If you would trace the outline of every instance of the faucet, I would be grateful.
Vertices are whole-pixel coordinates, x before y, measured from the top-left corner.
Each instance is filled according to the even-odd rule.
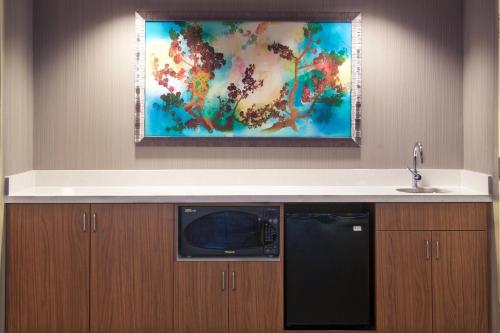
[[[417,157],[420,156],[420,161],[422,165],[424,163],[423,152],[423,146],[421,142],[416,142],[414,146],[413,153],[413,170],[409,168],[408,169],[412,174],[413,175],[412,180],[412,184],[414,189],[418,189],[418,182],[422,180],[422,176],[419,173],[417,167]]]

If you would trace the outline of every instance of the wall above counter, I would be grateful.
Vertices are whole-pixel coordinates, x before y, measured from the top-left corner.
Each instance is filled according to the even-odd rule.
[[[426,168],[464,169],[463,74],[463,28],[463,8],[453,0],[395,1],[272,1],[257,0],[196,2],[180,0],[122,1],[111,4],[107,1],[93,0],[65,2],[49,0],[42,3],[34,1],[32,11],[20,5],[31,0],[9,0],[16,11],[9,10],[6,37],[7,45],[17,45],[23,40],[15,39],[26,31],[26,50],[13,47],[6,47],[6,81],[20,93],[5,95],[5,175],[11,175],[28,170],[93,169],[187,169],[294,168],[307,169],[330,168],[400,168],[402,160],[408,157],[408,148],[417,138],[426,143]],[[265,11],[277,15],[286,11],[303,12],[361,12],[363,16],[363,105],[362,144],[360,148],[218,147],[138,147],[133,140],[134,124],[135,89],[134,70],[136,61],[135,38],[135,11],[150,10],[171,12],[173,7],[176,11],[247,12]],[[20,101],[35,101],[25,107]],[[472,77],[469,82],[476,82],[480,79]]]
[[[432,169],[422,170],[422,188],[438,188],[440,193],[401,193],[398,189],[411,187],[411,173],[406,169],[342,169],[338,170],[312,169],[266,169],[250,170],[246,169],[208,170],[181,170],[35,170],[12,176],[6,178],[6,201],[10,203],[19,202],[73,202],[165,202],[172,203],[223,202],[490,202],[490,176],[466,170],[450,170]]]

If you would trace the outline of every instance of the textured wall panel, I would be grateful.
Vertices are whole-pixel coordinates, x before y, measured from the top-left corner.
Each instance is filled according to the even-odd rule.
[[[464,45],[464,167],[469,169],[493,174],[497,174],[498,142],[497,126],[498,119],[498,46],[497,7],[496,0],[466,0]]]
[[[33,65],[32,12],[31,0],[5,0],[5,34],[4,85],[3,90],[4,94],[3,117],[4,172],[7,175],[33,169]]]
[[[400,168],[410,163],[412,144],[419,138],[426,147],[426,167],[443,168],[461,168],[463,164],[462,71],[462,6],[455,0],[357,0],[322,1],[318,0],[215,0],[211,1],[197,0],[44,0],[36,3],[35,18],[35,169],[127,169],[172,168]],[[363,148],[201,148],[135,147],[133,138],[134,110],[134,10],[167,10],[263,10],[267,11],[300,10],[363,11]]]

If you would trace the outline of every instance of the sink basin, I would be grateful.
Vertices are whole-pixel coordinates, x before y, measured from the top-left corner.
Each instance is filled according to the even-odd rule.
[[[397,191],[405,193],[409,193],[420,194],[418,193],[425,194],[430,194],[447,193],[448,191],[442,189],[434,188],[424,188],[421,187],[417,188],[398,188]]]

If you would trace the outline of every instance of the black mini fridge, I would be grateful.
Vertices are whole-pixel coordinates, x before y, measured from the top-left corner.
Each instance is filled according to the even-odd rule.
[[[285,237],[285,325],[287,329],[301,330],[330,329],[367,330],[374,328],[373,287],[373,247],[371,224],[372,211],[371,206],[338,204],[334,205],[304,205],[286,206]]]

